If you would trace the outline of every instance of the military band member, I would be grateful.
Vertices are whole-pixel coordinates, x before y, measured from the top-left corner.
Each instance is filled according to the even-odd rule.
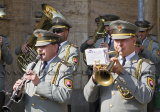
[[[160,68],[160,56],[159,51],[160,53],[160,48],[159,43],[156,36],[151,34],[149,34],[150,29],[151,31],[151,26],[149,22],[145,20],[143,21],[137,21],[136,20],[135,25],[139,27],[139,32],[138,30],[137,36],[139,40],[140,42],[141,40],[141,44],[139,44],[137,48],[137,46],[134,48],[140,52],[137,52],[139,56],[143,58],[150,59],[156,66],[156,72],[157,74],[160,73],[159,66]],[[147,112],[153,112],[154,110],[154,97],[151,102],[148,105],[148,107]]]
[[[115,63],[111,72],[111,73],[113,77],[113,83],[109,86],[102,86],[98,84],[95,78],[95,74],[97,70],[96,66],[93,69],[94,71],[92,76],[87,84],[85,85],[84,90],[84,95],[87,101],[89,102],[93,102],[98,98],[96,97],[100,96],[101,106],[101,112],[147,112],[147,105],[151,100],[154,92],[155,82],[155,67],[153,63],[149,60],[147,59],[140,59],[138,55],[136,54],[134,49],[134,45],[136,42],[136,32],[138,29],[135,25],[129,22],[120,20],[116,20],[118,21],[111,22],[110,27],[113,31],[112,35],[112,39],[114,39],[114,47],[117,52],[119,52],[119,56],[118,58],[114,57],[111,58],[111,61],[115,61]]]
[[[73,67],[74,74],[76,74],[77,69],[79,64],[79,50],[77,46],[69,42],[68,39],[70,29],[72,26],[65,21],[67,20],[64,20],[59,17],[55,17],[52,21],[52,25],[53,25],[51,29],[48,31],[50,31],[61,36],[60,41],[60,45],[58,53],[58,56],[59,58],[64,60],[71,64]],[[68,105],[68,110],[69,108],[68,112],[72,111],[71,110],[71,105]]]
[[[59,17],[55,17],[52,21],[52,25],[53,25],[51,29],[48,31],[50,31],[61,36],[60,41],[60,45],[58,53],[58,56],[59,58],[64,60],[68,62],[74,66],[74,71],[76,71],[78,67],[79,61],[79,50],[77,46],[73,44],[68,41],[69,32],[71,27],[71,25],[67,23],[67,22]]]
[[[0,36],[0,112],[3,112],[2,107],[4,105],[5,99],[5,95],[3,91],[4,89],[5,91],[5,64],[9,64],[8,65],[12,64],[13,60],[13,57],[10,50],[10,46],[8,40],[8,38],[4,36]]]
[[[142,44],[139,45],[140,51],[138,54],[142,57],[145,58],[149,59],[156,64],[158,64],[160,62],[160,58],[159,49],[160,51],[159,43],[155,35],[149,34],[150,29],[150,25],[149,22],[145,21],[137,21],[136,20],[135,25],[139,27],[139,30],[137,34],[138,38],[141,39],[142,43]]]
[[[17,46],[15,49],[15,54],[18,55],[23,53],[23,54],[27,53],[29,49],[28,46],[29,43],[27,43],[28,39],[32,36],[31,35],[30,33],[25,40],[25,42],[21,45]],[[36,11],[35,14],[35,25],[34,23],[35,29],[37,27],[40,22],[43,15],[43,12],[41,11]]]
[[[55,34],[48,31],[39,29],[34,31],[34,34],[37,38],[37,42],[35,46],[37,46],[37,52],[42,55],[40,59],[34,69],[32,70],[29,69],[33,63],[32,63],[28,65],[26,74],[24,76],[26,79],[31,80],[25,84],[24,93],[22,96],[21,93],[23,89],[21,91],[18,95],[19,98],[24,95],[26,97],[23,97],[25,101],[25,111],[28,112],[49,112],[53,111],[58,112],[67,112],[67,106],[66,104],[70,99],[72,91],[73,72],[73,68],[70,64],[65,61],[63,61],[59,58],[57,54],[59,46],[59,38],[62,37],[56,34]],[[15,90],[22,82],[22,80],[18,80],[15,84],[13,88]],[[47,62],[47,64],[42,72],[42,66],[41,65],[46,62]]]
[[[114,47],[113,40],[111,37],[111,34],[112,32],[109,26],[109,25],[111,22],[119,19],[119,17],[115,15],[110,14],[106,14],[102,16],[102,19],[106,20],[104,21],[105,31],[106,29],[106,33],[103,37],[98,39],[97,41],[96,39],[96,43],[94,43],[94,38],[93,40],[91,35],[82,45],[81,44],[80,50],[83,54],[85,50],[95,44],[95,46],[96,48],[100,48],[107,47],[109,50],[114,51]],[[91,103],[90,105],[90,112],[99,112],[99,103],[98,105],[99,100],[96,101],[98,102],[94,102],[93,107]],[[90,77],[87,78],[90,78],[92,74],[92,67],[88,67],[86,74]],[[98,18],[95,18],[95,22],[97,23],[97,28],[99,25],[100,21],[100,17],[96,17]]]

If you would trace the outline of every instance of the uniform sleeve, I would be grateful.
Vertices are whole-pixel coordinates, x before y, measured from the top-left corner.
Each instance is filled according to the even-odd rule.
[[[3,37],[3,43],[1,47],[1,52],[2,50],[1,54],[2,52],[2,58],[5,63],[9,65],[12,64],[13,60],[13,57],[11,53],[9,44],[8,39],[7,37]]]
[[[151,50],[149,51],[146,47],[140,55],[144,56],[143,57],[143,58],[150,59],[153,63],[158,64],[160,61],[160,56],[159,51],[160,53],[160,48],[158,43],[153,41],[152,45],[151,46]]]
[[[91,77],[87,84],[85,86],[83,92],[84,92],[84,96],[87,102],[94,102],[98,99],[99,93],[99,86],[94,84],[92,78],[93,77]]]
[[[87,40],[91,39],[92,37],[91,36],[80,46],[80,50],[83,54],[84,52],[89,46],[88,44],[87,46]]]
[[[80,59],[79,55],[80,57],[79,49],[74,47],[71,47],[70,52],[68,58],[68,60],[67,61],[72,65],[73,69],[73,71],[76,71],[78,67],[79,63],[79,57]]]
[[[155,67],[156,66],[147,64],[147,67],[145,62],[142,63],[143,70],[141,69],[140,79],[139,80],[137,79],[130,73],[125,70],[123,71],[121,75],[119,75],[118,79],[122,81],[122,80],[126,83],[122,83],[122,85],[123,87],[128,89],[133,96],[140,102],[143,104],[146,104],[150,102],[152,98],[154,93],[155,81]]]
[[[68,68],[64,69],[64,66],[61,66],[61,68],[58,75],[60,76],[57,79],[56,84],[51,84],[50,82],[46,82],[42,81],[38,84],[36,91],[36,93],[45,97],[51,100],[57,101],[57,102],[61,103],[65,103],[69,101],[71,97],[72,92],[73,80],[73,71],[72,69],[74,68],[70,67],[66,67]],[[65,70],[61,70],[63,69]]]
[[[15,50],[15,54],[17,55],[22,54],[21,47],[21,45],[20,45],[16,47]],[[27,43],[27,42],[31,35],[29,34],[26,39],[24,43],[24,44]]]
[[[22,54],[21,47],[20,45],[16,47],[15,50],[15,54],[17,55]]]

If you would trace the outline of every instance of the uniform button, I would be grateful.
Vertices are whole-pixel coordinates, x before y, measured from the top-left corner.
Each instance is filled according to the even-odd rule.
[[[93,89],[93,86],[89,87],[92,89]]]
[[[32,104],[33,107],[35,104]]]
[[[110,108],[112,108],[114,106],[110,104]]]
[[[114,91],[113,93],[112,91],[112,95],[115,95]]]
[[[117,84],[117,81],[113,82],[116,84]]]
[[[35,95],[35,93],[32,94]]]

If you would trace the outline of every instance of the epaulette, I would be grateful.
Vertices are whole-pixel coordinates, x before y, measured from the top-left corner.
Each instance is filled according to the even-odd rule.
[[[64,60],[61,60],[60,62],[68,67],[72,66],[71,65],[70,63]]]
[[[149,37],[150,40],[154,40],[153,41],[158,43],[158,40],[156,36],[157,35],[149,34],[146,36]]]
[[[76,45],[71,43],[70,45],[76,48],[78,48]]]
[[[155,64],[150,60],[148,59],[144,59],[143,57],[143,60],[142,58],[143,62],[145,62],[151,65]]]

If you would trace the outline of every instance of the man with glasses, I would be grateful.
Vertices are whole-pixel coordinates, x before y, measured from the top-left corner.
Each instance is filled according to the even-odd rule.
[[[58,54],[57,54],[59,58],[65,61],[66,61],[72,65],[73,67],[74,75],[77,70],[79,62],[79,52],[78,47],[70,43],[67,39],[68,39],[69,31],[71,27],[71,25],[70,25],[63,19],[59,17],[55,17],[52,21],[52,25],[53,25],[51,29],[49,31],[59,35],[61,35],[60,42],[60,46],[58,52]],[[68,112],[71,112],[71,105],[68,105]]]

